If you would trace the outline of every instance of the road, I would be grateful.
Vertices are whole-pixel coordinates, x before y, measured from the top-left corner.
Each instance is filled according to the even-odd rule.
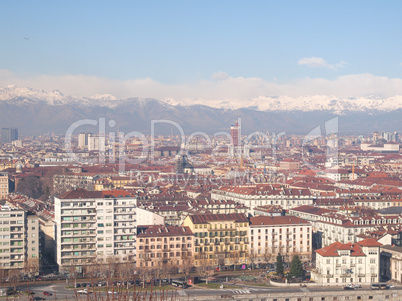
[[[171,291],[163,293],[168,295],[187,297],[216,296],[251,295],[256,295],[273,294],[277,293],[283,296],[287,295],[291,295],[295,293],[317,293],[321,292],[326,294],[333,292],[343,292],[343,287],[293,287],[295,288],[263,287],[239,286],[239,288],[227,289],[209,289],[191,288],[183,290],[172,287]],[[100,288],[95,288],[96,293],[92,294],[88,296],[84,295],[77,295],[75,289],[66,289],[66,283],[30,283],[30,285],[21,285],[16,288],[20,290],[24,290],[28,288],[35,293],[34,297],[40,297],[46,300],[70,300],[74,299],[85,300],[119,300],[117,296],[114,297],[105,291],[100,291]],[[20,301],[28,300],[28,296],[24,294],[20,294],[19,296],[10,296],[8,299],[22,300]],[[371,292],[375,295],[376,291],[372,291],[368,286],[354,290],[356,292]],[[402,291],[402,286],[398,286],[389,290]],[[52,296],[44,296],[43,293],[45,291],[52,293]],[[161,292],[156,291],[152,294],[156,296],[160,296]],[[88,290],[92,290],[92,288],[88,288]]]

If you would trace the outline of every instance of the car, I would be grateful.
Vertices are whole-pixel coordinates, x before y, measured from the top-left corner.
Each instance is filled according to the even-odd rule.
[[[77,294],[89,294],[89,293],[87,289],[81,289],[83,290],[79,290],[78,289]]]
[[[352,290],[356,289],[352,286],[348,285],[349,286],[344,286],[343,289],[346,290]]]
[[[108,294],[112,294],[116,295],[119,293],[116,291],[109,290],[108,293]]]
[[[46,299],[38,296],[36,296],[32,299],[38,301],[44,300]]]
[[[43,295],[48,296],[52,296],[52,293],[45,291],[44,290]]]

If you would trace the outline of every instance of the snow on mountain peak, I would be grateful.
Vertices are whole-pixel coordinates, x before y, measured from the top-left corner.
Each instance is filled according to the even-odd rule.
[[[367,96],[348,98],[341,98],[331,95],[316,95],[296,97],[284,96],[262,96],[248,100],[242,99],[201,99],[203,98],[192,99],[188,98],[184,99],[166,98],[162,100],[158,100],[159,104],[167,106],[180,106],[203,105],[216,108],[233,109],[247,108],[262,111],[313,111],[324,110],[333,112],[339,114],[350,111],[360,112],[369,111],[392,111],[402,108],[402,95],[396,95],[392,97],[384,98],[376,96]],[[90,97],[64,96],[59,90],[48,91],[40,90],[12,85],[0,88],[0,101],[4,101],[21,104],[26,103],[39,102],[46,103],[50,105],[65,105],[74,104],[82,106],[100,106],[110,108],[115,108],[121,105],[136,105],[143,106],[154,103],[155,99],[143,98],[131,98],[121,99],[109,94],[97,94]]]
[[[114,96],[110,94],[96,94],[94,95],[88,98],[91,98],[89,99],[102,100],[116,100],[118,99]]]

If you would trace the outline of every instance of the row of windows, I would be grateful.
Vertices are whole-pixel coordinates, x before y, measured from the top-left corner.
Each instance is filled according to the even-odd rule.
[[[225,223],[223,227],[223,224],[219,224],[219,229],[225,229],[239,227],[247,227],[248,225],[248,223],[231,223],[229,224]],[[210,228],[218,229],[218,224],[214,224],[214,227],[208,227],[211,225],[207,224],[195,224],[195,229]]]
[[[296,233],[296,230],[299,229],[301,231],[303,231],[303,228],[295,228],[289,229],[291,228],[286,228],[286,232],[289,233],[291,232]],[[275,233],[277,229],[275,228],[271,228],[271,233]],[[251,229],[251,235],[255,234],[254,233],[254,229]],[[265,234],[267,234],[269,233],[268,229],[265,229]],[[279,233],[282,233],[282,228],[279,228]],[[306,231],[309,232],[310,228],[308,227],[307,226]],[[261,229],[258,229],[258,234],[262,233],[261,232]],[[290,231],[291,230],[293,231]]]

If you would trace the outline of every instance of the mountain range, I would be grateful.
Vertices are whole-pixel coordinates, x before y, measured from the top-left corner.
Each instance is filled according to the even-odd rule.
[[[151,133],[151,120],[168,120],[176,122],[187,133],[198,131],[204,131],[210,134],[222,131],[230,132],[230,126],[239,117],[241,118],[243,134],[247,134],[255,131],[268,132],[279,132],[284,131],[288,133],[305,134],[335,117],[339,116],[339,131],[345,133],[366,133],[374,131],[402,131],[401,117],[402,109],[402,95],[388,98],[368,97],[342,99],[328,96],[317,96],[293,98],[283,96],[277,97],[263,97],[250,101],[245,108],[238,102],[200,101],[194,104],[182,104],[174,100],[160,100],[148,98],[130,98],[120,99],[108,94],[83,97],[63,95],[59,90],[47,91],[15,86],[11,85],[0,89],[0,127],[17,127],[22,135],[37,135],[48,132],[65,133],[69,126],[74,122],[85,119],[93,119],[97,120],[101,117],[116,121],[116,126],[112,130],[118,130],[126,132],[135,130],[145,134]],[[179,134],[176,128],[165,124],[161,124],[155,127],[157,133],[164,134],[172,132]],[[97,131],[95,127],[80,127],[77,131]]]

